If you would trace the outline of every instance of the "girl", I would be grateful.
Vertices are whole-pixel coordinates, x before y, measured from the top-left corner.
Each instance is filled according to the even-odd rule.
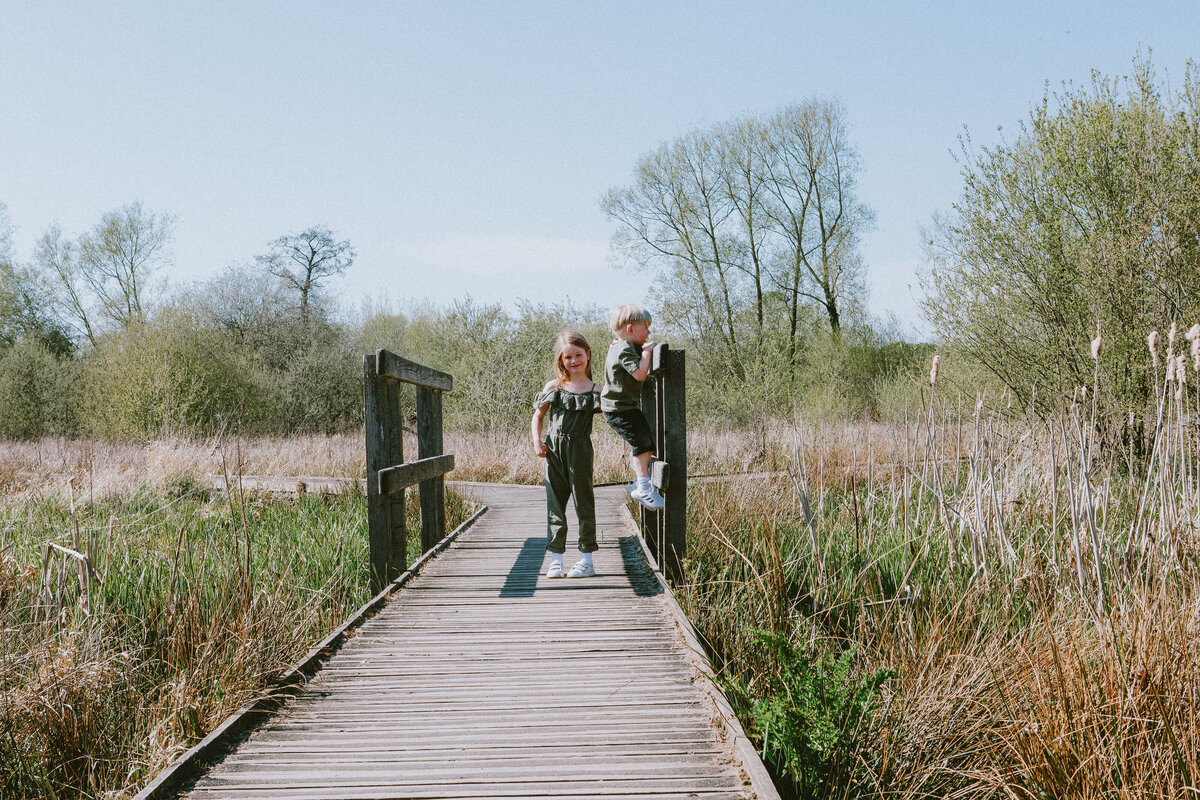
[[[546,460],[546,486],[548,521],[547,549],[551,556],[546,576],[550,578],[562,577],[567,528],[565,512],[567,499],[573,496],[579,524],[578,543],[581,559],[567,572],[568,577],[590,577],[596,574],[591,554],[597,550],[593,474],[592,419],[600,411],[599,388],[592,378],[590,346],[581,334],[564,330],[556,339],[553,364],[556,375],[535,398],[531,429],[535,453]]]

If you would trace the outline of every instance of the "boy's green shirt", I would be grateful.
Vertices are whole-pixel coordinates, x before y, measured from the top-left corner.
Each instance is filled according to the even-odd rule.
[[[630,342],[616,338],[609,347],[605,363],[605,379],[601,394],[601,409],[604,413],[640,408],[640,398],[642,382],[635,379],[632,374],[641,364],[641,347]]]

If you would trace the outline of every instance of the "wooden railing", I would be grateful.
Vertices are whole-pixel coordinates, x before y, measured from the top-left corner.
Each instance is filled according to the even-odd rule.
[[[682,560],[686,555],[687,482],[686,405],[685,387],[686,367],[685,350],[669,350],[665,344],[655,350],[650,375],[643,385],[641,399],[642,408],[653,431],[656,445],[655,460],[651,466],[652,482],[660,489],[666,503],[662,511],[641,510],[643,535],[651,552],[671,582],[678,583],[683,579]]]
[[[410,361],[385,350],[364,356],[364,392],[369,550],[372,585],[375,591],[394,580],[407,569],[404,492],[407,487],[420,484],[421,549],[424,554],[434,547],[445,535],[444,475],[454,468],[454,455],[443,454],[442,393],[453,389],[452,375]],[[405,463],[403,449],[403,423],[400,400],[400,383],[416,385],[417,460]]]

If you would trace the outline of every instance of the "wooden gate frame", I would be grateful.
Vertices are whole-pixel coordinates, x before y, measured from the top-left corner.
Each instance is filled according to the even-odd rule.
[[[374,354],[364,355],[364,413],[365,423],[369,559],[373,591],[379,591],[406,570],[404,489],[415,484],[420,484],[421,550],[426,553],[445,537],[444,474],[454,469],[454,456],[443,454],[442,403],[441,394],[453,389],[452,376],[380,349]],[[403,425],[399,399],[401,382],[416,385],[416,403],[418,460],[405,463],[403,452]]]
[[[652,554],[672,583],[679,584],[683,581],[682,560],[686,557],[687,485],[686,397],[686,359],[684,350],[671,350],[664,344],[655,349],[649,378],[642,385],[641,406],[654,434],[656,448],[651,469],[652,482],[661,490],[665,502],[664,509],[658,512],[641,507],[643,536]]]

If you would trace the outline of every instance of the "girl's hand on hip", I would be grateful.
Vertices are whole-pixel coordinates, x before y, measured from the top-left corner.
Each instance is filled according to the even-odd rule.
[[[548,451],[548,449],[543,441],[535,441],[534,446],[535,454],[540,458],[546,458]]]

